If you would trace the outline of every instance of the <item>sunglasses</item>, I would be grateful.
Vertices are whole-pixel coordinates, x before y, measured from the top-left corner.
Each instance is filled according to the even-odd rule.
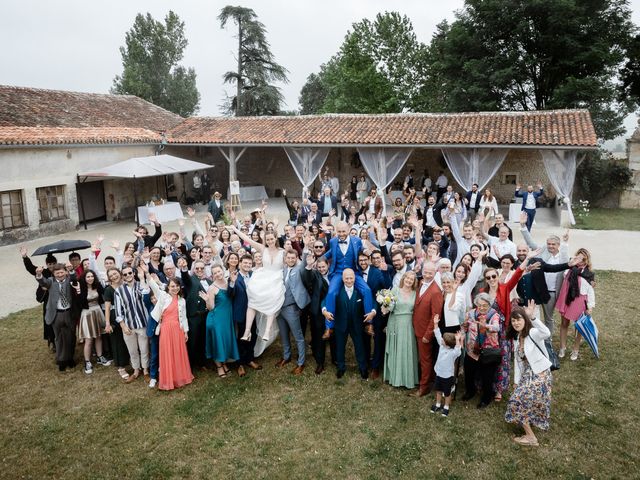
[[[123,274],[121,275],[126,276],[132,276],[135,274],[132,272],[123,272]]]
[[[496,279],[498,275],[494,274],[492,275],[485,276],[486,281],[487,280],[492,279]]]
[[[210,231],[213,232],[218,232],[218,229],[214,228],[211,228]]]
[[[316,245],[312,248],[317,249],[321,249],[325,247],[322,245]]]

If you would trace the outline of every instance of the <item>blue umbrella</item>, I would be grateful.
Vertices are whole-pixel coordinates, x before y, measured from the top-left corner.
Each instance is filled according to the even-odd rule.
[[[598,329],[596,325],[591,316],[584,313],[575,323],[575,327],[579,334],[584,338],[591,348],[596,358],[599,358],[598,343]]]

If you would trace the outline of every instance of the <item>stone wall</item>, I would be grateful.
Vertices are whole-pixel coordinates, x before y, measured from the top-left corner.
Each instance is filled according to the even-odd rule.
[[[632,180],[634,182],[634,186],[623,192],[620,197],[620,208],[640,208],[640,120],[639,125],[636,129],[631,138],[627,140],[627,148],[628,166],[633,175]]]
[[[14,243],[30,239],[68,231],[77,227],[79,222],[79,211],[76,187],[78,173],[107,166],[137,156],[153,155],[156,150],[153,146],[101,146],[68,148],[34,147],[0,149],[0,191],[21,190],[26,225],[22,227],[0,230],[0,245]],[[41,222],[36,192],[36,188],[65,185],[65,208],[66,218],[48,222]],[[123,206],[129,201],[128,195],[132,192],[131,186],[122,180],[104,182],[108,220],[118,218]],[[108,192],[113,193],[114,198],[118,198],[112,216],[109,215],[109,196]],[[131,198],[131,215],[133,202]]]
[[[277,190],[287,189],[287,193],[293,197],[301,196],[301,185],[282,147],[249,147],[237,164],[238,176],[241,186],[264,185],[268,196],[273,197]],[[542,181],[548,194],[554,197],[555,193],[548,181],[538,150],[512,149],[497,174],[488,184],[500,203],[509,203],[513,196],[515,185],[505,181],[507,174],[516,174],[522,183]],[[216,147],[181,147],[173,146],[167,148],[164,152],[211,165],[209,173],[216,188],[220,189],[225,197],[228,184],[228,163]],[[440,150],[434,149],[418,149],[413,152],[407,163],[394,182],[399,189],[410,169],[414,169],[416,179],[422,176],[424,169],[428,171],[434,181],[442,169],[454,184],[456,189],[461,190],[448,171]],[[352,176],[364,171],[357,159],[355,148],[332,148],[325,165],[339,178],[341,194],[347,188]],[[184,177],[187,184],[187,195],[192,196],[192,173]],[[182,178],[176,178],[175,182],[182,193]],[[320,183],[317,179],[313,186],[319,188]]]

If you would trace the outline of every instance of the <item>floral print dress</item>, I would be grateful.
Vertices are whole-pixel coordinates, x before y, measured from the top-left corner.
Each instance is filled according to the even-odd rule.
[[[510,423],[517,423],[521,425],[526,422],[543,430],[547,430],[549,426],[552,382],[552,375],[549,369],[536,375],[532,370],[521,347],[516,352],[515,361],[519,363],[521,374],[520,382],[516,385],[507,405],[505,420]]]

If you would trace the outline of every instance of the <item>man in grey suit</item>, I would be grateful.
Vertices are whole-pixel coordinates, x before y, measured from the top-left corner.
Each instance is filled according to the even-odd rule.
[[[297,365],[292,372],[295,375],[299,375],[304,371],[305,357],[305,341],[300,322],[300,318],[301,310],[309,304],[310,298],[308,293],[302,281],[302,272],[304,268],[304,262],[298,262],[298,254],[295,250],[290,250],[285,253],[285,267],[283,272],[284,276],[285,290],[285,299],[277,320],[280,333],[281,342],[283,347],[283,357],[277,362],[276,367],[282,368],[291,361],[291,347],[289,333],[292,333],[296,342],[298,353],[298,358]]]
[[[568,231],[563,235],[562,240],[556,235],[552,235],[548,237],[542,251],[539,256],[546,264],[555,265],[569,262],[568,244],[569,236]],[[544,275],[550,297],[549,301],[543,305],[544,320],[545,324],[553,336],[554,330],[554,321],[553,317],[557,294],[561,288],[564,275],[560,273],[545,272]],[[527,227],[527,214],[522,212],[520,218],[521,232],[526,243],[530,249],[535,250],[538,246],[533,239]],[[546,341],[551,343],[551,336]]]
[[[76,281],[75,273],[71,264],[64,265],[59,263],[52,268],[53,277],[43,278],[43,267],[37,267],[35,277],[39,284],[49,292],[45,315],[45,323],[52,326],[55,335],[56,361],[61,371],[75,366],[74,356],[76,340],[75,327],[75,313],[72,295],[72,282]]]

